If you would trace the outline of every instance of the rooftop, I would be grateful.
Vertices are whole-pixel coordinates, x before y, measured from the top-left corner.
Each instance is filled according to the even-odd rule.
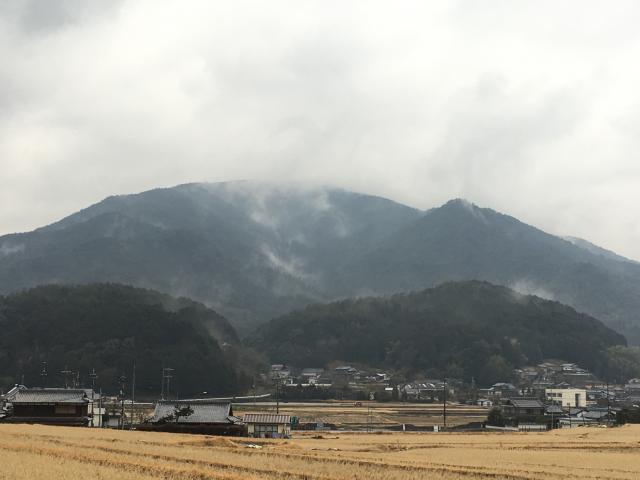
[[[544,407],[543,403],[539,400],[535,399],[511,399],[511,403],[514,407],[519,408],[542,408]]]
[[[288,424],[292,421],[290,415],[278,414],[256,413],[248,413],[244,415],[243,420],[245,423],[262,424]]]
[[[11,401],[14,405],[25,404],[57,404],[61,403],[70,404],[85,404],[89,402],[85,391],[80,389],[21,389],[17,391]]]
[[[180,417],[176,423],[219,423],[230,424],[237,423],[238,420],[233,414],[230,402],[226,402],[206,400],[181,400],[177,401],[159,401],[156,405],[153,418],[150,421],[154,423],[160,422],[174,414],[176,407],[182,408],[189,406],[193,411],[192,415]]]

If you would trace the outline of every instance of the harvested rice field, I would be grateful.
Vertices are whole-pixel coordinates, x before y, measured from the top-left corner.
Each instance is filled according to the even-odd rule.
[[[196,436],[161,433],[24,425],[0,425],[0,479],[38,479],[310,479],[365,479],[369,480],[428,479],[640,479],[640,426],[627,426],[613,429],[583,428],[542,433],[390,433],[383,434],[351,433],[300,434],[289,440],[254,440],[243,438]]]

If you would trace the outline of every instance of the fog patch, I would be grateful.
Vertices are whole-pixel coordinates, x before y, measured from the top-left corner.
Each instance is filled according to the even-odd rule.
[[[531,295],[548,300],[555,301],[556,299],[555,295],[550,291],[538,285],[534,282],[530,280],[525,279],[521,279],[516,281],[509,285],[509,286],[515,293],[523,295]],[[515,299],[521,302],[522,298],[518,294]]]
[[[304,271],[302,262],[296,259],[290,260],[285,259],[273,252],[267,245],[263,245],[261,248],[262,253],[272,267],[291,276],[305,280],[310,276]]]
[[[475,218],[479,220],[486,225],[489,223],[481,209],[476,205],[468,200],[464,199],[458,199],[458,203],[469,213]]]
[[[25,251],[26,248],[24,244],[17,244],[13,245],[4,243],[0,247],[0,258],[7,257]]]

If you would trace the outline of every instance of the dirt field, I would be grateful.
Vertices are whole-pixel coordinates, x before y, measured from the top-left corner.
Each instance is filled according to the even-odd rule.
[[[486,478],[497,479],[640,479],[640,426],[629,426],[613,429],[583,428],[545,433],[461,433],[323,434],[323,439],[314,434],[298,435],[290,440],[264,440],[257,442],[242,438],[192,436],[172,434],[22,425],[0,425],[0,479],[171,479],[352,479],[382,480],[435,478],[440,479]]]

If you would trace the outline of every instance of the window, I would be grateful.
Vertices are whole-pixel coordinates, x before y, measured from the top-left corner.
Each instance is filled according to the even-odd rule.
[[[277,433],[278,431],[278,426],[276,425],[268,425],[257,424],[254,428],[256,429],[254,430],[256,434],[268,434]]]

